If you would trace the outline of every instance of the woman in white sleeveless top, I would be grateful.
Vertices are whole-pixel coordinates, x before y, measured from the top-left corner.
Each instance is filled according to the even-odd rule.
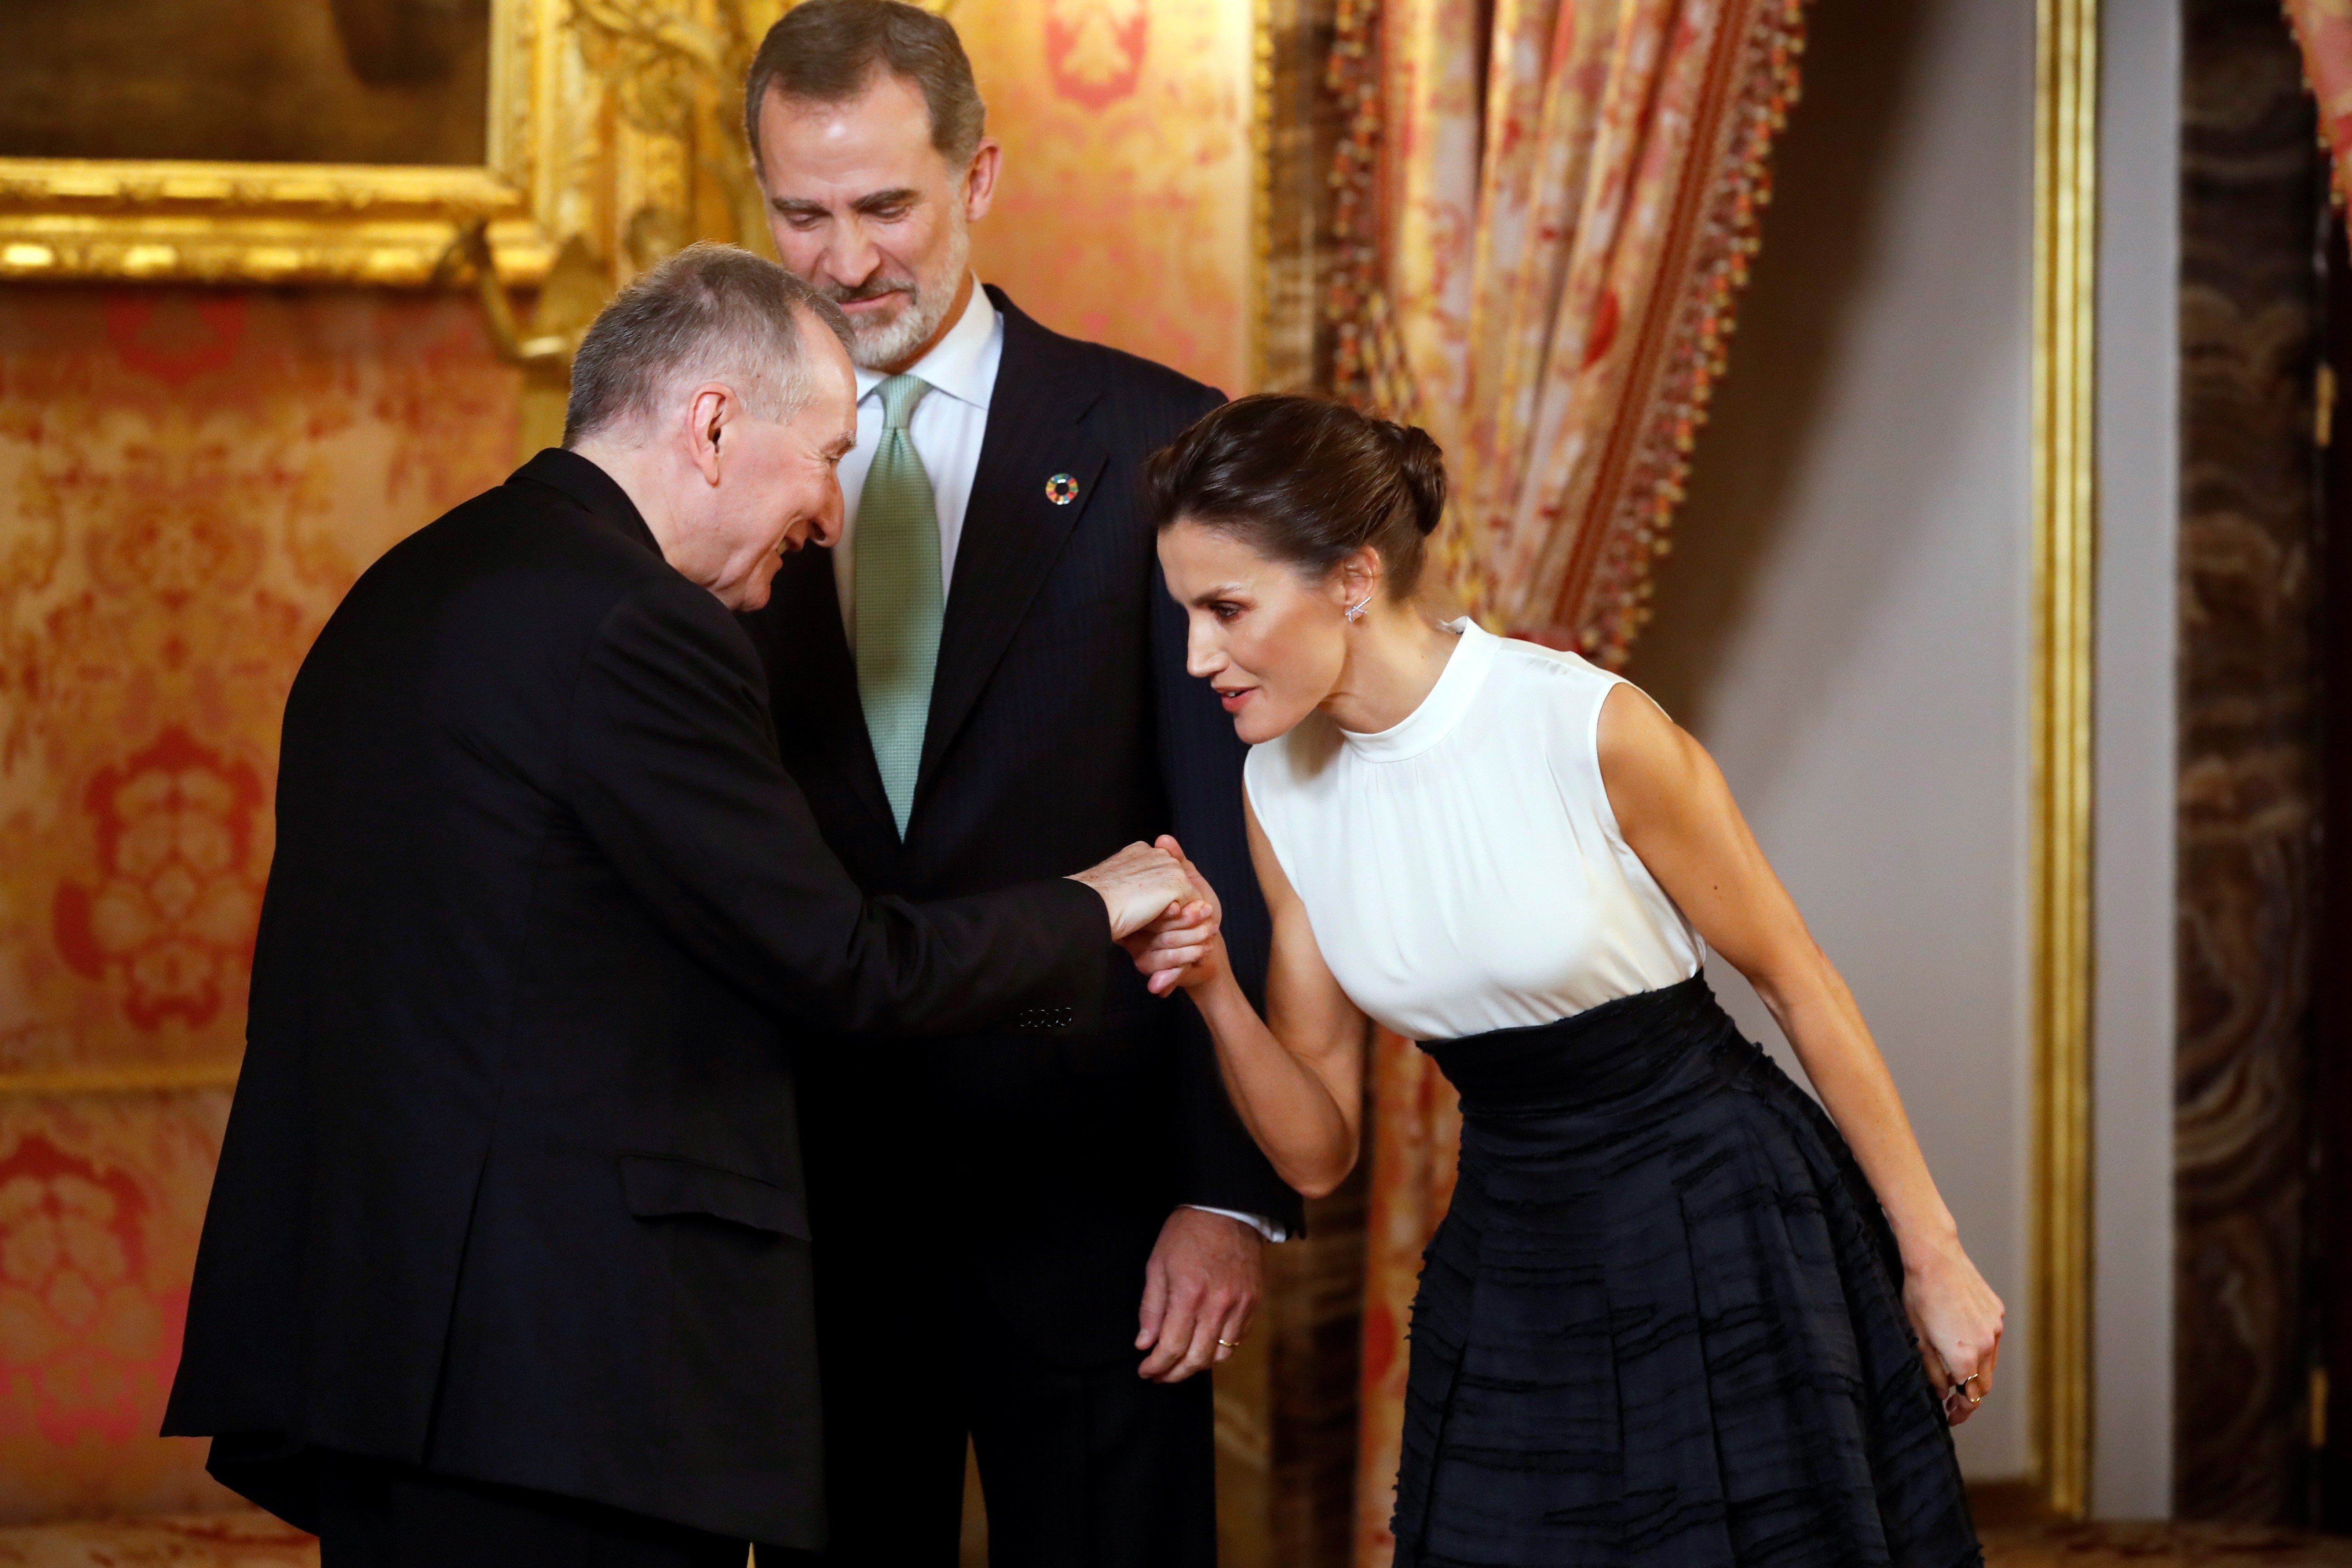
[[[1966,1256],[1856,1005],[1762,857],[1710,758],[1636,689],[1579,658],[1422,615],[1412,594],[1445,495],[1442,460],[1428,437],[1319,400],[1266,395],[1227,405],[1154,458],[1149,477],[1168,586],[1190,616],[1190,668],[1216,688],[1244,741],[1252,855],[1275,922],[1265,1022],[1234,981],[1212,920],[1178,916],[1138,958],[1158,991],[1182,984],[1211,1027],[1234,1102],[1278,1171],[1310,1195],[1330,1191],[1356,1161],[1369,1019],[1421,1043],[1462,1092],[1464,1141],[1454,1204],[1428,1252],[1415,1308],[1395,1526],[1398,1564],[1959,1564],[1980,1561],[1948,1431],[1990,1391],[2003,1310]],[[1826,1118],[1720,1011],[1699,972],[1708,945],[1757,984],[1829,1108]]]

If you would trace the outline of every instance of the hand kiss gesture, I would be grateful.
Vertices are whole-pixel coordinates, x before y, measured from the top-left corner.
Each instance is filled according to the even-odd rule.
[[[1178,905],[1121,941],[1156,995],[1168,995],[1180,987],[1190,988],[1208,983],[1223,972],[1227,959],[1221,932],[1222,907],[1217,895],[1172,836],[1162,835],[1154,846],[1178,860],[1192,886],[1196,898]]]

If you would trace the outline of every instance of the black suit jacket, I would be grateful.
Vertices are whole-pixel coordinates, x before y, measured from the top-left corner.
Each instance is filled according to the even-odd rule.
[[[256,954],[247,1049],[204,1232],[167,1434],[215,1435],[215,1472],[297,1523],[310,1523],[305,1452],[319,1446],[570,1495],[741,1537],[818,1545],[822,1491],[809,1250],[790,1050],[814,1044],[903,1057],[874,1040],[908,1030],[966,1030],[1017,1013],[1095,1016],[1109,943],[1097,895],[1053,877],[996,896],[920,907],[861,893],[829,850],[777,756],[761,666],[734,617],[666,564],[626,494],[587,459],[553,450],[394,548],[355,585],[306,658],[286,708],[276,840]]]
[[[781,744],[828,841],[866,888],[929,899],[1003,885],[1172,829],[1219,889],[1236,967],[1254,994],[1262,983],[1270,931],[1249,858],[1241,808],[1242,745],[1212,690],[1184,672],[1184,616],[1160,585],[1154,532],[1137,503],[1143,458],[1223,400],[1221,395],[1151,362],[1047,331],[992,288],[1005,335],[981,457],[952,572],[918,785],[903,845],[892,819],[863,721],[828,550],[790,557],[768,608],[749,620],[767,667]],[[881,1078],[847,1052],[810,1080],[804,1108],[827,1290],[862,1247],[956,1247],[1041,1355],[1070,1364],[1131,1357],[1144,1261],[1171,1208],[1189,1202],[1302,1223],[1298,1196],[1276,1177],[1231,1110],[1205,1034],[1189,1004],[1153,998],[1121,954],[1108,954],[1105,1026],[1064,1041],[966,1038]],[[1076,482],[1076,498],[1056,503],[1047,486],[1058,475]]]

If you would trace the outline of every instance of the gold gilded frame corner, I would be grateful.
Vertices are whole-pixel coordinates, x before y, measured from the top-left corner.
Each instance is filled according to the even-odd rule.
[[[2097,507],[2095,475],[2098,0],[2038,0],[2033,227],[2032,814],[2033,1158],[2031,1304],[2032,1488],[2043,1510],[2079,1519],[2088,1509],[2092,1441],[2091,1377],[2092,1284],[2093,706]]]
[[[177,161],[0,158],[0,279],[110,279],[224,283],[353,282],[413,286],[429,280],[458,223],[487,218],[502,274],[518,282],[542,278],[557,253],[570,149],[578,146],[571,8],[565,0],[493,0],[487,161],[478,166],[366,165]]]

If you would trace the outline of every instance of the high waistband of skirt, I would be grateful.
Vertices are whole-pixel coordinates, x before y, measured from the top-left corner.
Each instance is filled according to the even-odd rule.
[[[1739,1034],[1701,973],[1675,985],[1621,997],[1554,1022],[1421,1044],[1459,1092],[1465,1116],[1510,1115],[1565,1103],[1587,1104],[1635,1093],[1656,1082],[1696,1048]]]

